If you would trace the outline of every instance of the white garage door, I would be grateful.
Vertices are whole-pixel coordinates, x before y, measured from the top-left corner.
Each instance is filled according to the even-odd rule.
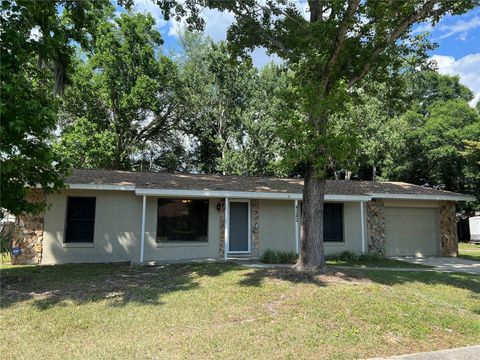
[[[437,220],[436,213],[439,210],[432,208],[385,207],[385,242],[387,256],[422,256],[437,255]]]

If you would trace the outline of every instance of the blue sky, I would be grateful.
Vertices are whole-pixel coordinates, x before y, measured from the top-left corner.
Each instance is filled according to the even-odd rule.
[[[438,71],[444,74],[459,75],[462,83],[470,88],[475,94],[473,104],[480,100],[480,8],[476,8],[463,15],[459,16],[446,16],[433,28],[428,24],[420,24],[416,26],[414,31],[419,33],[426,31],[430,32],[430,39],[439,45],[431,54],[432,59],[438,63]],[[149,12],[157,19],[157,26],[165,41],[164,52],[178,48],[178,32],[182,25],[174,21],[165,22],[158,7],[150,0],[135,0],[135,10],[141,12]],[[226,13],[221,13],[217,11],[207,9],[202,13],[206,23],[205,33],[216,41],[225,39],[227,27],[233,22],[233,15]],[[266,56],[264,49],[256,49],[252,55],[255,65],[261,67],[273,58]],[[306,11],[305,0],[299,0],[303,5],[303,10]],[[117,7],[118,12],[123,10]]]

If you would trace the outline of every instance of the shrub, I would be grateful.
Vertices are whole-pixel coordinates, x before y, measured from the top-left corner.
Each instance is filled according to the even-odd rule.
[[[2,263],[10,261],[10,253],[12,249],[12,244],[14,232],[14,223],[5,223],[0,225],[0,254]]]
[[[326,260],[335,261],[346,261],[346,262],[350,261],[354,261],[359,260],[359,257],[354,253],[350,251],[343,251],[343,252],[332,254],[326,256]]]
[[[359,256],[359,260],[362,261],[378,261],[384,259],[385,257],[381,255],[377,254],[363,254]]]
[[[262,263],[275,264],[293,264],[297,262],[298,256],[295,251],[287,251],[267,249],[262,255],[260,259]]]

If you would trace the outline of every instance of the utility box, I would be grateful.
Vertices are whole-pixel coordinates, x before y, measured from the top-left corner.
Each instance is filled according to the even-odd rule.
[[[470,238],[470,242],[475,243],[480,243],[480,216],[470,217],[469,220]]]

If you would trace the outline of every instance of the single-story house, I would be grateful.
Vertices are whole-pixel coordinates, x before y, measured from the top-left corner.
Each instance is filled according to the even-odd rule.
[[[300,208],[302,199],[303,179],[159,173],[101,170],[75,170],[66,180],[68,188],[57,193],[45,195],[48,208],[42,215],[19,217],[23,236],[15,241],[23,253],[13,259],[15,263],[39,263],[44,264],[102,262],[145,262],[196,259],[223,259],[240,256],[258,257],[267,249],[299,251],[301,227]],[[376,253],[387,256],[457,256],[457,241],[455,217],[455,202],[475,200],[470,196],[399,182],[347,181],[327,181],[324,211],[324,245],[326,254],[347,250],[359,253]],[[30,201],[37,201],[45,196],[39,191],[34,191]]]

